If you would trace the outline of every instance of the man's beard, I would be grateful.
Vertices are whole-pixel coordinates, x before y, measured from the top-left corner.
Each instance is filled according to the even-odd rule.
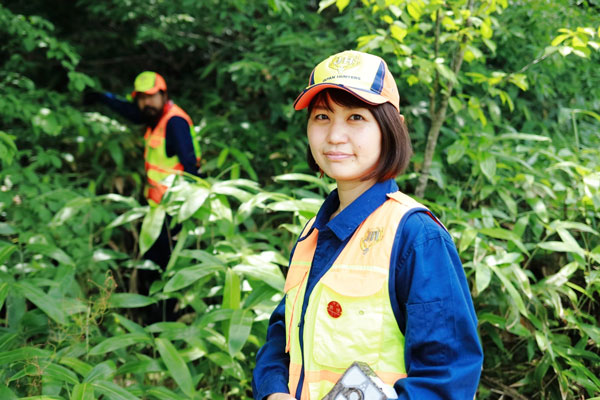
[[[142,117],[142,119],[146,125],[151,126],[155,126],[158,122],[162,114],[159,110],[153,107],[149,106],[145,106],[141,111]]]

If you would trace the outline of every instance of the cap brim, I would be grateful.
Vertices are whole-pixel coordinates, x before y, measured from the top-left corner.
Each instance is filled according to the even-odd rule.
[[[136,91],[132,91],[131,95],[134,99],[138,93],[144,93],[150,95],[152,95],[158,92],[161,89],[157,86],[154,87],[148,90],[142,92]]]
[[[388,99],[380,95],[363,90],[342,85],[327,83],[323,83],[321,84],[316,84],[305,89],[297,98],[294,103],[295,110],[300,110],[308,107],[314,97],[323,90],[330,88],[339,89],[343,90],[353,95],[368,104],[377,105],[385,103],[389,101]]]

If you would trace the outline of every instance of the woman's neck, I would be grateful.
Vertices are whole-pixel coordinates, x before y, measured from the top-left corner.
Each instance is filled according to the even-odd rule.
[[[332,216],[332,218],[339,213],[365,192],[377,182],[373,179],[367,181],[339,182],[338,180],[337,185],[338,195],[340,204],[336,212]]]

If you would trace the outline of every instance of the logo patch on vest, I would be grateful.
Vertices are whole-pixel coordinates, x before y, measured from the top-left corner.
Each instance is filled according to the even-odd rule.
[[[383,239],[383,228],[375,228],[373,229],[369,229],[364,236],[360,241],[360,247],[363,252],[363,255],[367,254],[370,248]]]
[[[327,310],[329,315],[334,318],[338,318],[341,316],[342,312],[342,308],[340,304],[336,301],[330,301],[327,306]]]

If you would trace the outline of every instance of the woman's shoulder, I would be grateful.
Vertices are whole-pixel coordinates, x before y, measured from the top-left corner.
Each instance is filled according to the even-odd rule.
[[[451,240],[450,235],[439,219],[430,211],[424,208],[417,208],[406,213],[400,222],[397,234],[397,238],[402,242],[413,246],[425,241],[436,240]]]

